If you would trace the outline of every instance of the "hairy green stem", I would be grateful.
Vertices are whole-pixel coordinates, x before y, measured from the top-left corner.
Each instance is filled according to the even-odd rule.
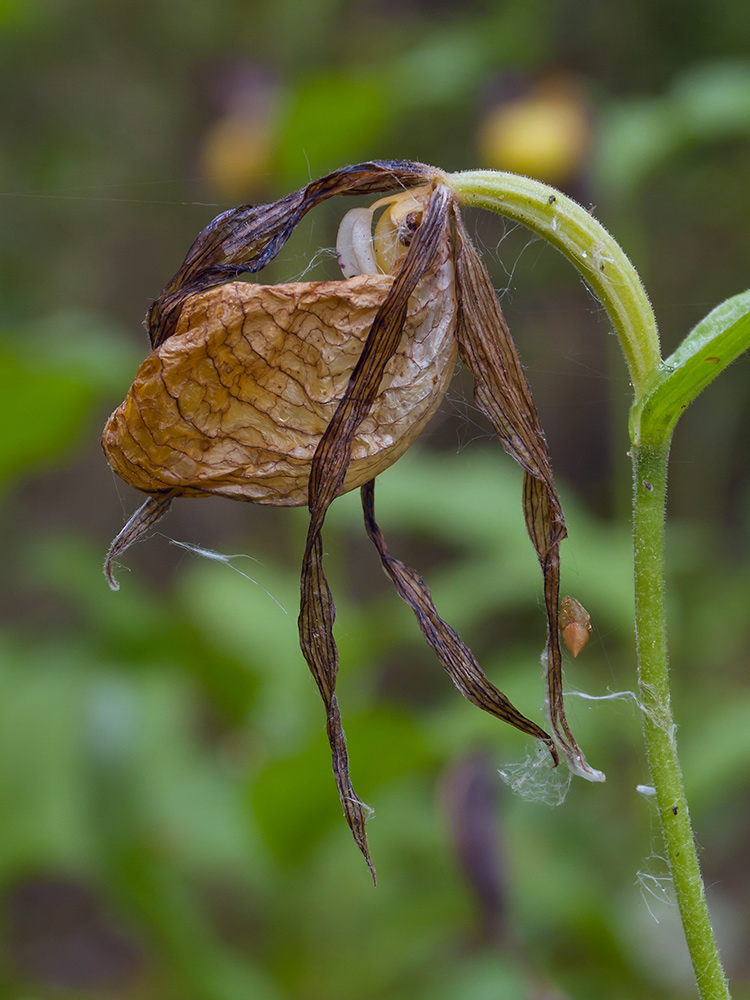
[[[694,839],[677,749],[670,697],[665,603],[664,560],[667,466],[671,433],[633,448],[634,490],[634,565],[636,637],[639,667],[639,682],[645,739],[663,834],[676,896],[686,939],[701,997],[705,1000],[728,1000],[730,995],[711,925]]]
[[[630,373],[635,399],[630,423],[634,477],[634,570],[636,642],[645,739],[672,878],[687,942],[702,1000],[728,1000],[729,992],[710,921],[676,745],[669,686],[667,634],[664,595],[664,543],[668,454],[674,421],[641,421],[641,410],[651,387],[666,376],[653,312],[637,272],[614,239],[585,209],[553,188],[527,178],[490,171],[473,171],[446,176],[446,181],[463,203],[492,210],[524,225],[543,236],[573,262],[604,305],[619,338]]]
[[[660,347],[655,319],[643,285],[635,269],[618,244],[600,223],[580,205],[549,185],[519,175],[489,171],[468,171],[446,175],[445,182],[465,204],[494,211],[524,225],[550,242],[575,265],[604,306],[619,338],[628,367],[635,396],[639,399],[661,364]]]

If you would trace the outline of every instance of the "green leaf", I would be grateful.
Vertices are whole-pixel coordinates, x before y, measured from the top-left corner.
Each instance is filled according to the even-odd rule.
[[[126,340],[104,320],[91,313],[69,311],[49,314],[22,328],[0,331],[0,428],[0,481],[54,461],[63,461],[69,450],[79,444],[85,430],[92,435],[99,431],[89,423],[99,399],[110,396],[115,400],[126,387],[126,373],[137,368],[138,357]]]
[[[0,379],[3,389],[0,399],[0,425],[3,429],[0,445],[0,480],[28,469],[39,466],[53,457],[60,459],[62,450],[74,443],[88,415],[93,398],[90,389],[74,377],[62,376],[36,371],[8,353],[0,349]]]
[[[634,409],[631,417],[634,439],[646,440],[657,438],[664,439],[671,431],[683,411],[715,377],[750,347],[750,291],[745,291],[727,300],[712,311],[691,331],[680,346],[662,365],[655,379],[645,392],[639,408]]]
[[[750,128],[750,67],[746,60],[721,59],[691,67],[679,76],[668,90],[656,97],[623,100],[614,104],[606,111],[593,169],[600,182],[605,188],[622,196],[630,195],[654,173],[689,149],[748,135]]]
[[[277,171],[282,177],[294,182],[309,171],[312,176],[333,168],[338,164],[374,157],[377,153],[377,144],[390,118],[382,89],[376,77],[363,75],[358,78],[344,74],[327,74],[304,80],[290,96],[279,140]]]

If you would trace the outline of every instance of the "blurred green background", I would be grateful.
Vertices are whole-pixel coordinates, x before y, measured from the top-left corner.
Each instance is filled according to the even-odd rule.
[[[603,787],[574,782],[563,806],[523,800],[496,773],[534,753],[523,737],[464,703],[421,642],[413,618],[392,593],[363,535],[355,496],[337,502],[325,534],[342,657],[340,695],[356,788],[377,812],[368,830],[380,883],[374,888],[340,814],[317,692],[297,648],[295,616],[306,515],[222,501],[180,501],[150,540],[128,553],[115,595],[100,574],[107,545],[140,500],[108,470],[97,445],[100,430],[148,350],[141,319],[198,232],[218,211],[241,202],[270,200],[341,164],[373,157],[417,158],[452,170],[482,166],[529,172],[589,204],[634,260],[652,297],[667,352],[719,301],[747,287],[750,244],[750,6],[743,0],[580,0],[447,3],[443,0],[0,0],[0,463],[2,623],[0,627],[0,995],[18,1000],[81,997],[135,1000],[436,1000],[682,998],[694,995],[652,806],[635,788],[648,782],[634,700],[570,701],[570,721],[592,764],[609,775]],[[749,696],[750,516],[748,361],[743,358],[697,401],[678,429],[671,472],[669,574],[674,692],[683,764],[718,934],[737,997],[750,996]],[[540,409],[569,521],[563,585],[591,611],[595,636],[579,660],[567,664],[567,687],[599,696],[635,688],[629,555],[628,385],[619,351],[600,309],[570,267],[539,241],[501,220],[469,218],[501,298]],[[525,713],[541,718],[540,652],[545,634],[540,575],[522,524],[519,475],[470,401],[470,386],[460,372],[442,410],[414,450],[381,478],[378,515],[394,551],[423,572],[442,613],[469,641],[489,674]],[[345,203],[328,203],[306,220],[266,280],[335,275],[332,245]],[[197,558],[169,538],[239,556],[230,563]]]

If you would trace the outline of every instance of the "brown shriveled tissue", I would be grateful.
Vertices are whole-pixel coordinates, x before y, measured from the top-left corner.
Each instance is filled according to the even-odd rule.
[[[340,281],[294,283],[270,286],[235,281],[186,298],[173,335],[143,363],[123,404],[115,411],[105,430],[105,448],[110,465],[135,487],[150,494],[175,490],[182,496],[217,495],[274,505],[305,505],[308,500],[308,482],[315,449],[341,401],[370,330],[395,281],[391,275],[363,275]],[[352,454],[341,493],[367,482],[399,458],[433,415],[451,379],[457,351],[455,336],[456,305],[453,267],[446,244],[436,265],[422,278],[411,298],[397,351],[387,364],[375,398],[352,443]]]
[[[465,230],[456,199],[439,170],[421,164],[394,161],[359,164],[339,170],[270,205],[246,206],[219,215],[197,238],[180,269],[152,306],[146,321],[154,349],[139,370],[125,400],[108,421],[102,441],[107,460],[120,476],[149,497],[112,543],[104,570],[113,589],[112,561],[162,517],[174,498],[212,495],[281,506],[308,504],[310,521],[301,574],[300,645],[324,701],[335,778],[345,816],[374,876],[365,833],[367,810],[352,788],[346,747],[335,690],[339,659],[333,632],[335,608],[323,569],[322,530],[327,510],[337,495],[361,486],[366,529],[398,593],[415,612],[420,629],[459,690],[475,705],[546,743],[556,764],[561,751],[572,769],[596,781],[601,777],[586,764],[564,717],[559,636],[559,546],[566,533],[546,445],[523,370],[486,271]],[[542,569],[548,622],[545,661],[551,734],[523,716],[488,679],[458,634],[440,618],[421,576],[390,553],[374,514],[374,479],[401,456],[432,417],[449,384],[458,355],[475,377],[475,401],[491,421],[505,450],[524,468],[523,513]],[[277,253],[305,212],[332,195],[373,193],[396,189],[401,193],[385,201],[393,244],[385,255],[387,273],[361,274],[338,281],[302,282],[269,286],[235,281],[240,272],[257,272]]]

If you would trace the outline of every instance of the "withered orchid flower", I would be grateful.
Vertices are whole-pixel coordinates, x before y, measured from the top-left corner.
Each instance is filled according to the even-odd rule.
[[[412,608],[425,638],[462,694],[478,707],[544,742],[557,765],[560,752],[574,771],[596,781],[604,777],[587,765],[564,716],[559,635],[559,547],[567,529],[553,481],[547,447],[522,367],[488,275],[464,228],[457,199],[439,169],[406,161],[382,161],[343,168],[272,204],[241,207],[221,214],[197,237],[182,266],[149,310],[147,324],[153,350],[139,370],[124,402],[107,421],[102,443],[109,464],[125,481],[149,496],[112,543],[104,568],[113,590],[112,562],[166,512],[174,498],[214,495],[278,506],[308,505],[310,521],[301,574],[300,645],[324,701],[335,778],[346,819],[374,877],[365,831],[367,810],[353,789],[335,689],[339,659],[333,632],[335,609],[323,568],[322,530],[327,510],[335,497],[360,486],[366,529],[400,597]],[[439,614],[420,575],[391,554],[374,516],[374,478],[399,458],[431,418],[447,389],[458,355],[474,376],[476,403],[491,421],[504,448],[524,468],[523,513],[542,570],[548,623],[545,662],[550,733],[522,715],[488,679],[470,650]],[[338,194],[358,195],[396,190],[373,207],[383,209],[373,237],[373,210],[356,208],[343,219],[337,248],[345,279],[267,286],[233,279],[260,270],[277,254],[304,214],[323,200]]]

